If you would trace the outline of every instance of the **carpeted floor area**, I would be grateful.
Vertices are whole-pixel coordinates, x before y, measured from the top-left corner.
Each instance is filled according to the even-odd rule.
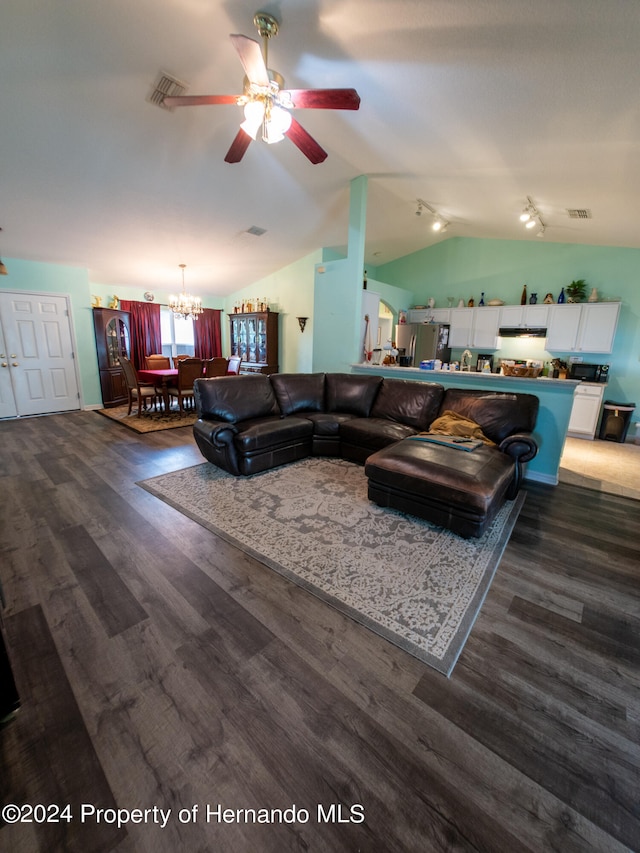
[[[314,457],[249,477],[234,477],[207,463],[160,476],[138,483],[145,489],[273,569],[446,675],[450,675],[486,595],[524,500],[524,491],[515,502],[507,502],[483,537],[467,540],[423,520],[377,506],[367,498],[367,481],[362,467],[340,459]]]

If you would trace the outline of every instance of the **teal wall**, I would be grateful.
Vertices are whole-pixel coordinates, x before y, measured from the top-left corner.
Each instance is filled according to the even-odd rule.
[[[314,293],[314,314],[316,321],[313,345],[313,371],[349,372],[351,364],[360,360],[361,341],[365,237],[366,233],[366,210],[368,183],[366,176],[360,176],[351,181],[347,257],[339,260],[332,260],[316,265]]]
[[[536,291],[540,302],[549,291],[556,300],[561,288],[577,278],[584,278],[590,288],[597,287],[600,298],[621,298],[621,309],[614,349],[610,355],[581,353],[585,361],[606,362],[611,365],[611,379],[606,391],[607,398],[622,402],[635,402],[640,412],[640,250],[636,249],[525,241],[490,240],[454,237],[385,265],[377,266],[376,278],[413,291],[413,304],[424,304],[429,297],[435,297],[437,307],[447,307],[447,296],[466,301],[473,296],[476,306],[483,290],[487,301],[495,298],[504,300],[506,304],[519,304],[523,286],[527,285],[528,295]],[[532,358],[570,357],[570,353],[547,353],[537,345],[532,345]],[[507,357],[522,353],[523,341],[516,341],[500,354]]]
[[[611,381],[606,392],[608,400],[635,402],[640,410],[640,250],[521,241],[482,240],[467,238],[452,238],[370,271],[370,288],[396,311],[435,297],[437,307],[446,307],[448,297],[479,300],[482,290],[486,299],[499,298],[510,304],[519,304],[523,283],[541,299],[550,290],[556,298],[560,288],[574,278],[585,278],[590,286],[596,286],[601,297],[618,297],[623,301],[614,351],[609,355],[583,353],[585,360],[611,363]],[[348,256],[339,260],[321,249],[225,299],[213,296],[203,300],[205,306],[231,313],[235,301],[244,296],[269,298],[273,309],[281,312],[281,370],[288,372],[319,370],[348,370],[351,363],[359,361],[362,290],[362,269],[366,223],[366,178],[353,181]],[[145,289],[153,290],[157,302],[166,303],[169,294],[150,283],[146,288],[92,284],[85,268],[4,258],[10,275],[0,278],[1,289],[50,292],[70,296],[83,407],[101,406],[91,309],[92,295],[100,296],[105,306],[116,293],[121,298],[142,300]],[[529,342],[533,357],[551,357],[539,350],[540,342]],[[304,334],[299,331],[297,316],[309,317]],[[228,347],[228,324],[223,321],[223,346]],[[522,348],[524,341],[515,341],[508,346]]]
[[[53,293],[69,297],[71,305],[72,325],[75,341],[78,376],[80,384],[81,406],[86,407],[102,405],[91,306],[89,279],[87,270],[83,268],[4,258],[9,274],[0,280],[0,288],[4,291],[29,291]]]
[[[143,301],[146,289],[154,292],[156,303],[166,304],[171,291],[157,289],[151,281],[147,287],[134,287],[123,284],[115,286],[98,285],[90,282],[88,270],[84,268],[15,259],[4,257],[9,274],[0,278],[0,289],[7,291],[30,291],[54,293],[69,297],[71,303],[72,325],[75,342],[81,397],[81,407],[86,408],[97,408],[102,406],[92,312],[92,297],[99,296],[105,308],[116,294],[121,299]],[[203,298],[203,306],[213,308],[222,308],[225,302],[219,298]],[[181,281],[176,276],[176,285],[172,292],[180,291]]]
[[[267,298],[270,310],[279,312],[280,372],[312,372],[312,352],[314,333],[317,327],[317,318],[314,306],[314,275],[315,265],[321,260],[322,252],[318,250],[271,275],[264,277],[250,286],[234,293],[224,301],[224,311],[232,314],[235,302]],[[223,341],[223,354],[229,354],[229,325],[225,316],[222,323]],[[308,317],[304,332],[300,331],[298,317]]]

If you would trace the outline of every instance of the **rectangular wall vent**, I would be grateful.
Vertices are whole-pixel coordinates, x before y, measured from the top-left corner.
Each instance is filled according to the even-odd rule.
[[[172,112],[176,107],[169,107],[164,104],[164,98],[167,96],[178,96],[183,95],[187,88],[187,84],[173,77],[167,73],[161,71],[153,85],[153,87],[146,100],[151,103],[164,109]]]
[[[592,219],[592,215],[591,210],[587,209],[566,209],[570,219]]]

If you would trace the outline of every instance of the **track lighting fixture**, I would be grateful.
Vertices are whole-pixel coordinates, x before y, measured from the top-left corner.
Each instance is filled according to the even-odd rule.
[[[426,209],[434,218],[432,225],[432,230],[439,233],[444,233],[450,223],[443,217],[431,206],[419,197],[417,200],[417,205],[416,216],[421,216],[424,209]]]
[[[538,228],[536,235],[538,237],[543,237],[546,229],[546,225],[543,221],[539,212],[535,206],[531,198],[527,196],[527,203],[519,217],[525,228],[529,230],[536,228]]]

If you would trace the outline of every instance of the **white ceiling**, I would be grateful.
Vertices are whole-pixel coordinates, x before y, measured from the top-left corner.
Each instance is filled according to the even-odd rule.
[[[173,287],[179,282],[178,264],[186,263],[188,290],[222,295],[248,285],[319,248],[346,245],[350,180],[368,174],[367,264],[381,264],[450,236],[536,240],[517,220],[529,194],[548,225],[544,241],[640,247],[640,230],[635,220],[640,187],[640,4],[635,0],[285,0],[261,4],[256,0],[3,0],[0,27],[0,249],[2,256],[84,266],[95,284]],[[238,106],[190,107],[166,111],[146,101],[160,69],[188,83],[187,94],[241,93],[243,71],[228,34],[241,33],[258,39],[252,16],[260,8],[280,19],[280,33],[269,44],[269,66],[281,72],[290,88],[355,87],[362,98],[359,112],[298,110],[295,116],[330,154],[323,164],[312,166],[288,139],[274,146],[253,142],[241,163],[230,166],[223,159],[242,119]],[[434,237],[428,216],[415,217],[417,197],[425,200],[452,222],[446,235]],[[568,218],[567,208],[589,208],[594,218],[582,222]],[[268,229],[262,238],[243,233],[253,225]]]

